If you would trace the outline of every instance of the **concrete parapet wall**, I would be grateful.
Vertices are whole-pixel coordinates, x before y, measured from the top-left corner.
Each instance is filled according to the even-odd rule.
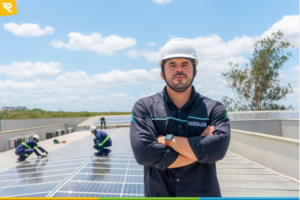
[[[299,140],[299,119],[294,119],[296,120],[281,120],[281,128],[282,136],[285,137]]]
[[[235,153],[255,162],[265,167],[292,178],[299,180],[299,140],[292,139],[275,136],[259,133],[231,129],[231,139],[229,149],[229,151]]]
[[[14,130],[19,129],[24,129],[28,128],[45,126],[59,124],[64,124],[68,127],[75,127],[80,123],[89,118],[90,117],[78,117],[76,118],[53,118],[33,119],[2,119],[1,122],[1,132],[6,131]]]
[[[277,136],[285,137],[293,139],[298,139],[299,141],[299,119],[278,119],[266,120],[260,119],[258,120],[247,120],[231,121],[230,124],[231,128],[240,130],[247,131],[262,133],[270,135]]]
[[[59,129],[65,129],[65,125],[63,124],[54,124],[56,125],[51,125],[38,127],[23,129],[14,130],[1,132],[0,147],[0,152],[4,151],[9,150],[9,139],[16,136],[24,136],[31,133],[39,135],[41,141],[46,139],[46,133],[49,132],[54,132]]]

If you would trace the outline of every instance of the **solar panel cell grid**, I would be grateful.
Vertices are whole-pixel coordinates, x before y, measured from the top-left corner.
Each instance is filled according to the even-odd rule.
[[[144,194],[144,185],[142,184],[125,184],[123,192],[125,194]]]
[[[94,157],[92,156],[95,151],[92,147],[93,145],[93,136],[86,137],[77,142],[68,145],[50,153],[47,159],[31,159],[25,162],[0,173],[0,196],[7,196],[40,197],[46,196],[61,197],[120,197],[121,195],[134,196],[142,196],[143,188],[140,188],[143,182],[143,167],[136,163],[132,153],[128,136],[129,128],[112,130],[109,130],[113,141],[112,152],[109,157]]]
[[[91,175],[81,174],[77,174],[70,180],[74,181],[77,180],[86,181],[103,182],[123,182],[125,178],[125,176],[111,175],[97,175],[95,174]]]
[[[101,183],[93,183],[87,182],[83,183],[71,181],[69,181],[59,190],[63,191],[80,192],[84,192],[103,193],[120,193],[122,189],[122,184]]]
[[[19,186],[2,189],[0,192],[0,196],[12,196],[18,194],[24,194],[37,193],[42,191],[44,192],[48,192],[52,190],[56,187],[57,183],[48,183],[46,184],[38,184],[33,187],[32,185],[26,186]]]
[[[48,192],[44,193],[35,193],[26,195],[22,195],[20,196],[21,195],[15,196],[13,197],[46,197],[48,194]]]
[[[93,193],[84,193],[68,192],[58,192],[52,197],[120,197],[120,194],[109,194]]]
[[[111,174],[117,175],[121,175],[126,173],[126,169],[110,169],[94,168],[84,168],[80,170],[79,173],[87,173],[92,174],[90,173],[97,174],[106,174],[113,175]]]

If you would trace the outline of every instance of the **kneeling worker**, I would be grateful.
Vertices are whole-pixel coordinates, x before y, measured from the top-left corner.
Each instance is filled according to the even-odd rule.
[[[108,156],[108,154],[112,151],[109,149],[104,147],[107,147],[112,146],[112,141],[108,134],[102,131],[97,131],[96,127],[95,126],[91,126],[90,128],[90,132],[95,135],[94,142],[95,145],[93,147],[99,151],[95,153],[95,156]]]
[[[17,146],[15,153],[15,154],[19,156],[17,163],[18,162],[22,162],[26,160],[34,151],[38,157],[46,157],[46,155],[40,155],[38,151],[34,148],[37,148],[44,153],[48,154],[48,152],[41,147],[36,144],[40,141],[38,140],[40,140],[38,135],[34,135],[32,139],[28,141],[24,142],[23,142]]]

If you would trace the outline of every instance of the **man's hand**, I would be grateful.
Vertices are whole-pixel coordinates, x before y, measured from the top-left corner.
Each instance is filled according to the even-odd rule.
[[[164,141],[165,136],[161,135],[158,135],[157,140],[158,142],[164,145],[165,145],[165,139]]]
[[[215,127],[213,126],[207,126],[205,130],[202,132],[201,136],[206,136],[213,135],[213,133],[215,129]]]
[[[48,152],[46,151],[45,152],[48,156]]]
[[[47,157],[47,155],[41,155],[41,158]]]

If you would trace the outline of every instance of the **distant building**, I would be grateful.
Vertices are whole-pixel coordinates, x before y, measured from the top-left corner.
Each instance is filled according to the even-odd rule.
[[[9,107],[6,106],[2,107],[3,112],[4,111],[17,110],[25,110],[28,108],[26,107],[19,106],[15,107]]]

